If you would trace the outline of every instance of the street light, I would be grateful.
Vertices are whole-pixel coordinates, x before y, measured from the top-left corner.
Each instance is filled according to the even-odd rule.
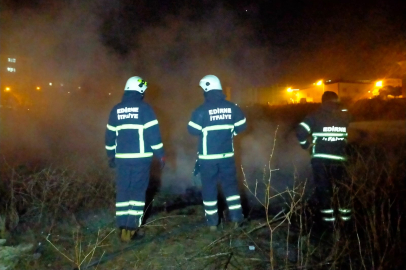
[[[6,87],[5,90],[6,91],[10,91],[11,90],[10,87]]]
[[[381,80],[382,81],[377,81],[375,85],[377,87],[382,87],[383,85],[383,81]]]

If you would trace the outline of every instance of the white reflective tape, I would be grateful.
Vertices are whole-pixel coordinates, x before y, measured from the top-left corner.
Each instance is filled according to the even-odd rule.
[[[339,211],[342,213],[351,213],[351,209],[345,209],[339,208]]]
[[[116,127],[112,126],[108,124],[107,125],[107,129],[111,131],[116,131]]]
[[[310,125],[305,124],[307,123],[301,122],[299,125],[303,126],[310,134],[311,130],[309,126]]]
[[[229,209],[230,210],[240,209],[241,207],[241,205],[232,205],[234,206],[230,206]]]
[[[116,131],[127,129],[143,129],[143,125],[135,124],[123,124],[125,125],[120,125],[116,127]]]
[[[234,129],[234,125],[211,125],[213,126],[208,126],[202,129],[204,131],[221,130]]]
[[[151,148],[155,150],[159,149],[163,147],[163,143],[162,143],[155,145],[151,145]]]
[[[136,216],[143,215],[143,211],[133,210],[128,210],[128,214],[131,215]]]
[[[152,120],[154,121],[151,121],[147,123],[144,125],[144,129],[146,129],[150,127],[158,124],[158,121],[156,120]]]
[[[335,221],[335,218],[333,217],[331,218],[323,218],[324,221],[331,222]]]
[[[234,126],[239,126],[244,124],[245,122],[246,124],[246,118],[244,118],[244,119],[239,121],[234,124]]]
[[[205,213],[208,215],[212,215],[217,213],[219,211],[215,210],[205,210]]]
[[[106,144],[105,148],[108,150],[115,150],[116,149],[116,145],[112,146],[107,146]]]
[[[317,133],[313,133],[312,136],[317,137],[347,137],[348,135],[348,133],[340,133],[324,132],[319,132]]]
[[[153,153],[151,152],[147,152],[145,153],[124,153],[122,154],[116,153],[115,157],[118,158],[137,158],[152,157],[153,155]]]
[[[229,201],[239,200],[240,198],[240,196],[238,195],[232,195],[234,196],[227,197],[226,200]]]
[[[145,134],[143,133],[144,131],[143,129],[139,129],[139,136],[140,150],[140,154],[145,153],[144,137],[143,135]]]
[[[225,154],[220,154],[204,155],[199,155],[199,158],[202,159],[210,160],[211,159],[217,159],[228,158],[234,156],[234,153],[223,153]]]
[[[307,140],[303,141],[298,143],[302,144],[300,145],[303,145],[307,143]]]
[[[129,201],[129,205],[134,206],[145,206],[145,202],[141,201]]]
[[[327,214],[333,213],[335,211],[332,209],[323,209],[319,211],[322,213]]]
[[[312,157],[315,158],[321,158],[330,159],[337,160],[341,160],[345,161],[346,159],[345,157],[333,155],[327,154],[313,154]]]
[[[347,221],[351,219],[351,216],[348,217],[344,216],[340,216],[340,219],[344,221]]]
[[[128,201],[126,202],[118,202],[116,203],[116,207],[125,207],[129,206],[129,202]]]
[[[187,124],[190,126],[196,129],[201,130],[202,130],[202,127],[199,125],[191,121]]]
[[[203,201],[204,205],[209,206],[213,206],[217,205],[217,200],[215,201]]]
[[[116,211],[116,216],[119,216],[128,215],[128,211]]]

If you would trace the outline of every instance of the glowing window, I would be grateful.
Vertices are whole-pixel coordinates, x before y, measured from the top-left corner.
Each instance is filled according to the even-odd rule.
[[[16,59],[14,58],[8,58],[8,62],[15,63],[16,61]]]
[[[7,67],[7,71],[10,72],[16,72],[16,69],[15,68]]]

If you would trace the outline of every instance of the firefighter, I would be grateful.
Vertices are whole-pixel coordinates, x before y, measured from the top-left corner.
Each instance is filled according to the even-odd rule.
[[[236,105],[226,100],[222,91],[222,87],[219,79],[213,75],[207,75],[201,79],[199,84],[203,90],[205,102],[194,111],[188,124],[188,130],[191,135],[198,136],[198,162],[200,169],[202,184],[202,193],[206,219],[208,225],[211,231],[216,231],[219,221],[217,199],[218,194],[217,183],[220,184],[224,193],[229,212],[229,218],[233,222],[235,227],[239,226],[243,220],[242,208],[237,184],[236,169],[234,156],[233,137],[240,133],[246,129],[246,119],[241,109]]]
[[[297,129],[297,137],[302,148],[311,150],[311,163],[313,172],[313,176],[316,187],[315,194],[318,201],[318,213],[322,220],[324,228],[333,229],[336,221],[345,223],[351,219],[351,208],[348,204],[348,193],[343,186],[339,185],[345,180],[346,168],[345,170],[347,140],[350,117],[347,110],[341,108],[337,94],[335,92],[327,91],[322,95],[322,103],[320,108],[306,117],[299,125]],[[339,186],[338,201],[333,200],[333,188]]]
[[[159,159],[162,170],[165,164],[164,150],[159,128],[158,121],[151,106],[143,101],[145,91],[148,83],[137,75],[128,79],[124,89],[124,94],[121,102],[114,106],[110,113],[105,136],[105,142],[109,164],[111,168],[116,167],[116,218],[117,224],[120,230],[120,237],[123,242],[127,242],[134,239],[140,226],[141,226],[144,212],[146,192],[149,182],[150,170],[153,154]]]

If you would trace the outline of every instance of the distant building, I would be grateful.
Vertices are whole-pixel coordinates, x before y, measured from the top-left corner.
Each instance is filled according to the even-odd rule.
[[[246,104],[279,105],[294,103],[304,103],[309,102],[320,103],[322,94],[326,91],[332,91],[338,94],[341,100],[347,103],[351,103],[361,99],[371,98],[380,94],[380,90],[387,86],[402,87],[402,79],[390,78],[374,81],[370,80],[362,80],[350,81],[346,80],[326,81],[319,81],[312,84],[305,85],[294,87],[282,87],[278,86],[254,88],[248,89],[241,93],[239,99],[241,103]]]

